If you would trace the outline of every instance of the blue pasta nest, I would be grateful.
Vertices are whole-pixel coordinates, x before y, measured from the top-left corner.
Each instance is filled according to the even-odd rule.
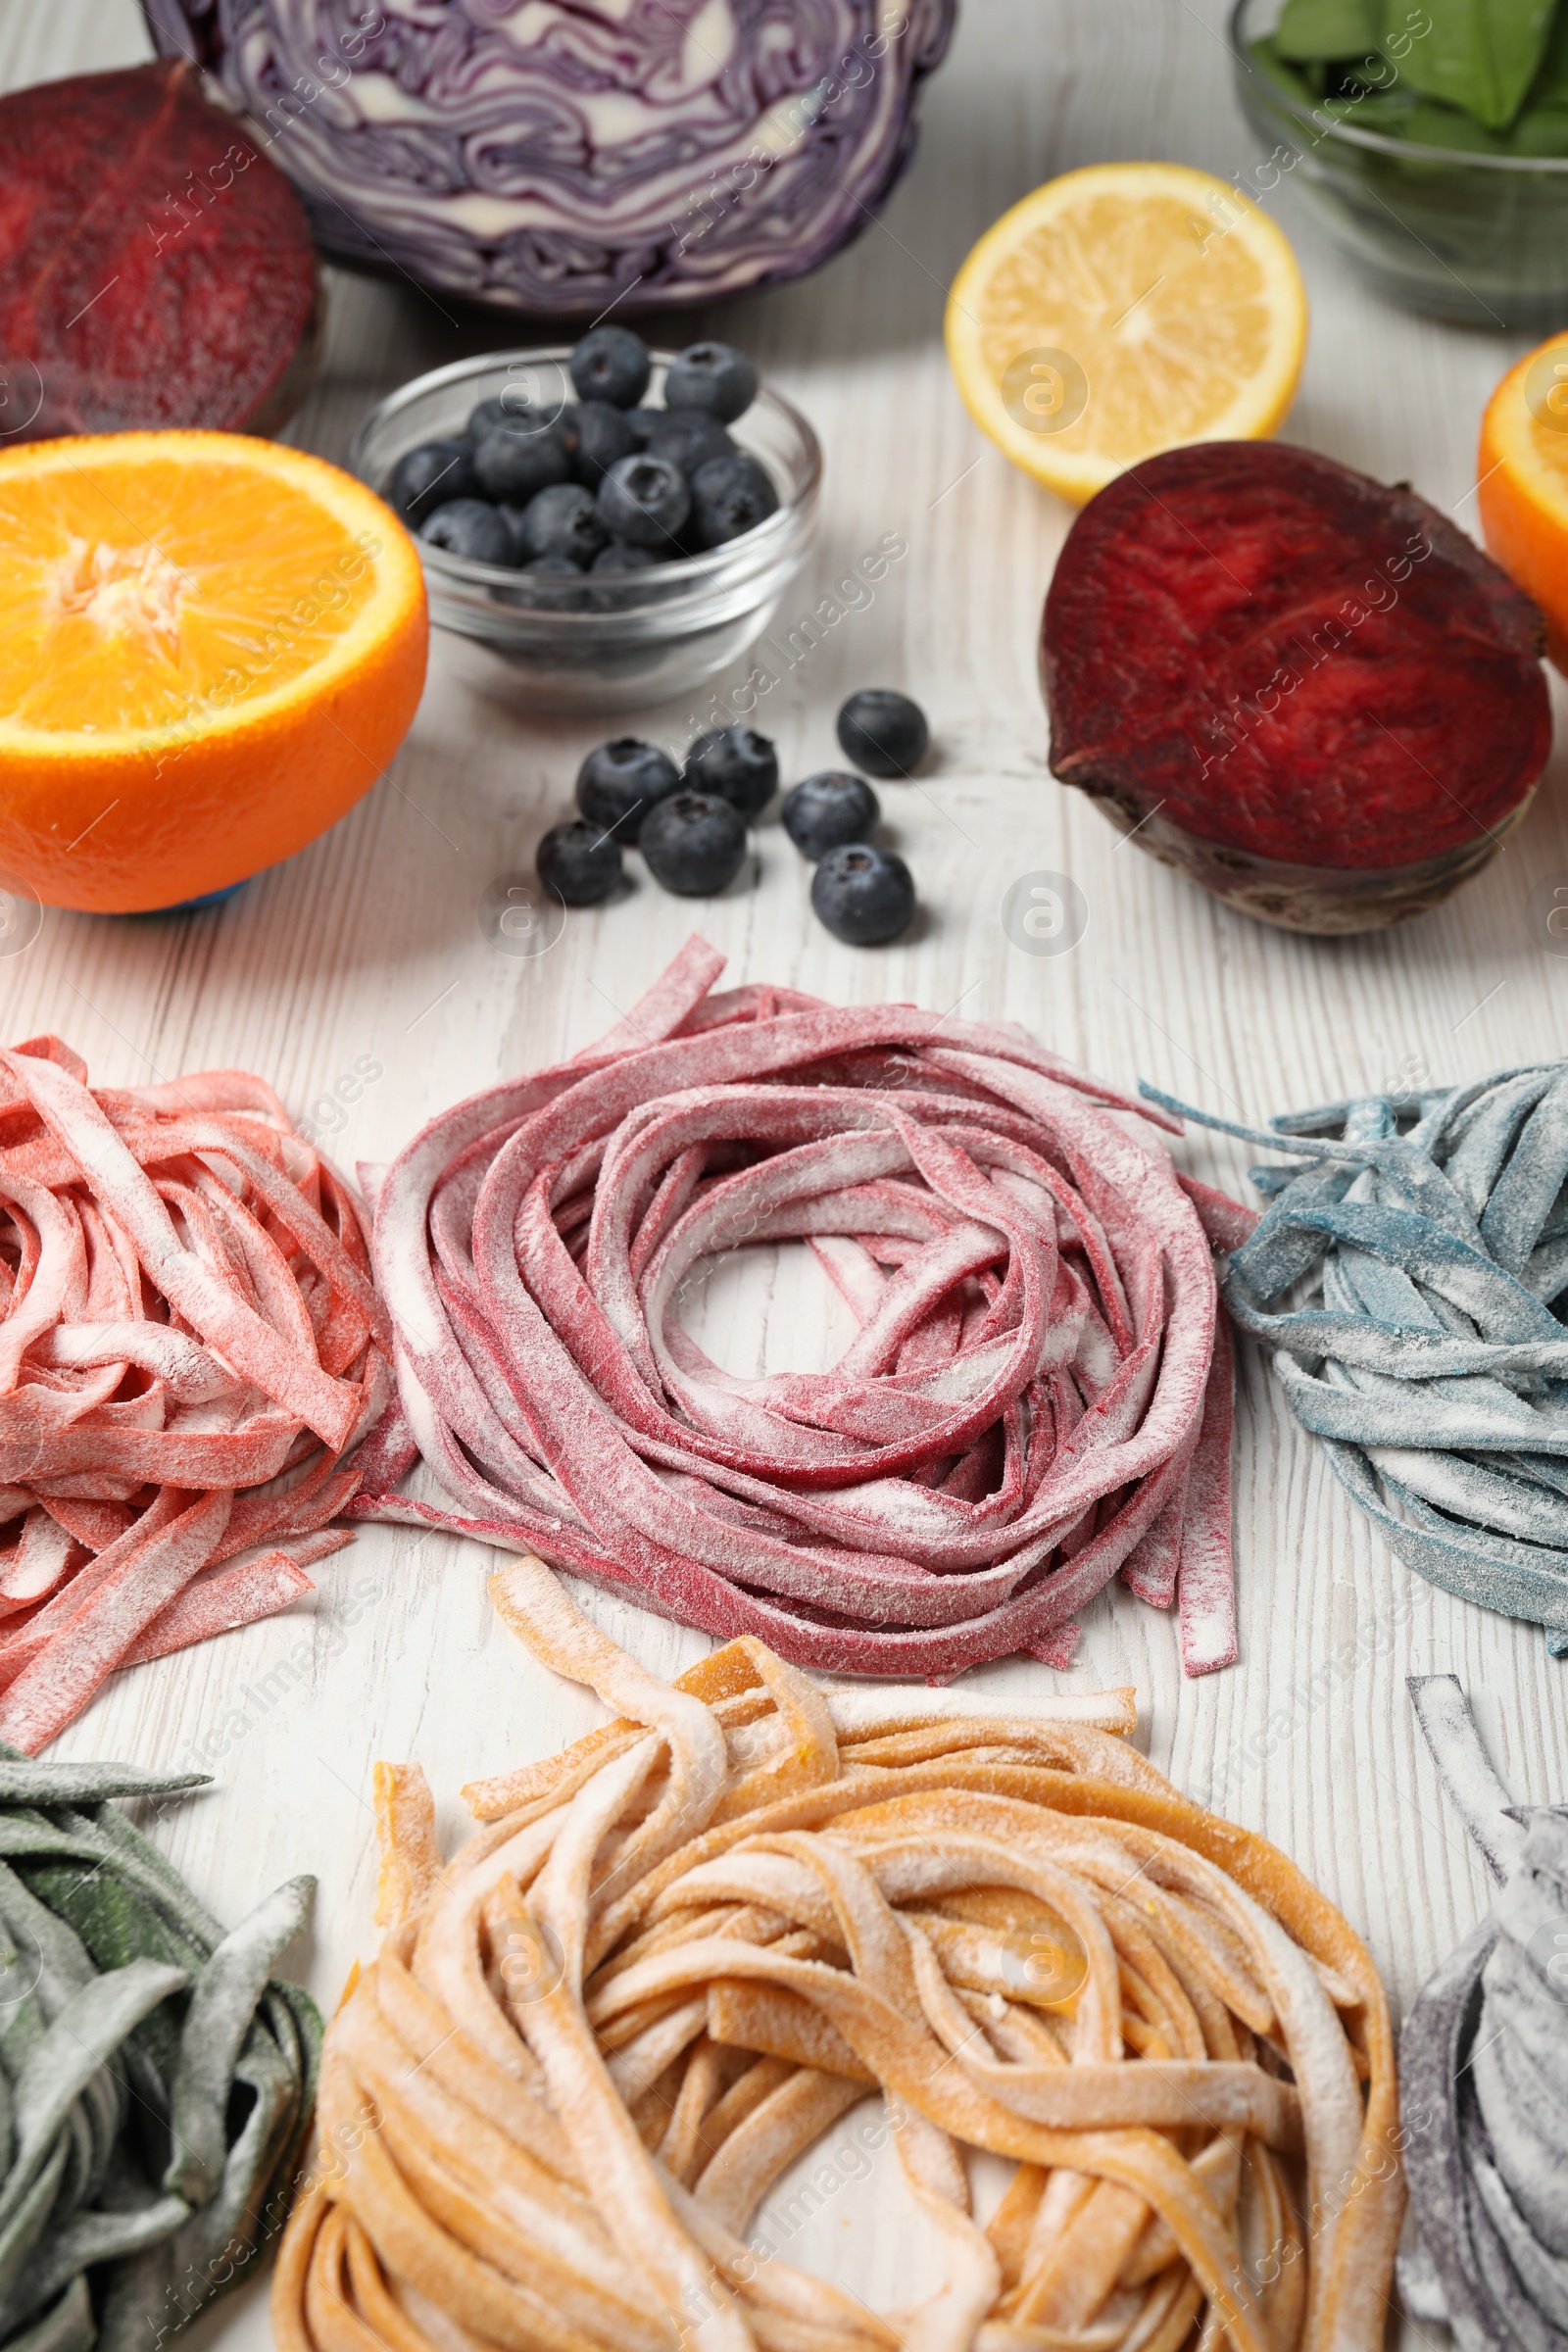
[[[1299,1165],[1255,1167],[1251,1181],[1271,1201],[1250,1239],[1226,1261],[1222,1292],[1236,1326],[1271,1348],[1297,1418],[1326,1444],[1335,1472],[1410,1568],[1462,1598],[1544,1627],[1552,1655],[1568,1655],[1568,1326],[1554,1309],[1568,1291],[1568,1061],[1510,1069],[1399,1105],[1384,1095],[1287,1115],[1261,1131],[1198,1112],[1146,1086],[1145,1097],[1187,1119],[1293,1154]]]

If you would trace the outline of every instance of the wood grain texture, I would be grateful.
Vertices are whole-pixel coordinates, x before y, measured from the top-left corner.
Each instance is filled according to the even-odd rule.
[[[1568,808],[1560,754],[1526,822],[1489,872],[1446,908],[1384,938],[1314,944],[1252,926],[1150,861],[1049,777],[1033,653],[1041,597],[1070,516],[976,436],[948,378],[939,338],[944,287],[974,237],[1003,208],[1052,172],[1096,160],[1157,154],[1235,173],[1258,160],[1232,97],[1217,0],[966,0],[953,57],[929,91],[916,168],[858,247],[807,283],[693,322],[741,340],[819,426],[830,488],[820,554],[780,615],[787,630],[886,532],[910,552],[765,698],[758,714],[795,776],[833,759],[832,713],[858,684],[907,683],[933,714],[941,760],[918,787],[884,795],[926,905],[912,942],[872,956],[835,945],[809,918],[806,872],[773,824],[759,832],[760,879],[697,911],[736,977],[786,981],[842,1002],[894,998],[1026,1023],[1055,1050],[1122,1085],[1143,1076],[1250,1119],[1399,1077],[1468,1078],[1509,1060],[1568,1051],[1568,962],[1544,954],[1529,925],[1532,887],[1568,871]],[[574,916],[551,954],[514,962],[482,938],[477,904],[495,876],[528,868],[536,835],[563,810],[592,725],[525,721],[453,682],[438,651],[422,710],[390,777],[332,834],[213,914],[118,922],[52,913],[27,954],[0,964],[0,1031],[61,1030],[115,1083],[231,1063],[263,1072],[303,1117],[362,1056],[380,1066],[330,1143],[340,1161],[382,1160],[457,1096],[583,1045],[626,1006],[692,928],[693,908],[641,883],[631,903]],[[1120,1594],[1092,1608],[1073,1685],[1134,1681],[1149,1751],[1189,1791],[1284,1845],[1367,1936],[1400,2008],[1485,1905],[1484,1872],[1443,1800],[1403,1693],[1407,1672],[1457,1671],[1504,1778],[1518,1796],[1568,1798],[1568,1665],[1549,1661],[1542,1636],[1440,1594],[1406,1573],[1342,1493],[1253,1350],[1242,1347],[1235,1465],[1242,1665],[1195,1685],[1178,1674],[1173,1624]],[[549,1750],[588,1726],[596,1706],[534,1669],[490,1616],[479,1548],[379,1529],[321,1568],[315,1604],[121,1680],[55,1751],[166,1764],[203,1756],[219,1786],[167,1819],[162,1841],[225,1918],[295,1870],[320,1875],[314,1942],[299,1964],[326,2006],[372,1938],[371,1761],[418,1756],[456,1838],[461,1782]],[[1520,345],[1394,315],[1346,273],[1284,192],[1280,217],[1297,237],[1315,311],[1310,355],[1287,435],[1419,490],[1473,528],[1473,453],[1483,401]],[[391,283],[332,275],[327,369],[290,437],[338,458],[370,402],[418,369],[511,338]],[[736,1369],[816,1362],[838,1327],[811,1273],[759,1254],[709,1285],[697,1330]],[[146,49],[130,0],[11,0],[0,12],[0,86],[131,59]],[[909,2294],[912,2235],[893,2227],[901,2199],[888,2165],[830,2198],[789,2244],[883,2302]],[[1037,870],[1071,874],[1090,905],[1089,937],[1073,955],[1035,960],[1008,944],[998,911],[1010,883]],[[704,1642],[598,1596],[595,1618],[658,1673],[678,1671]],[[265,2345],[265,2299],[251,2290],[206,2321],[195,2342]],[[1186,1162],[1245,1195],[1245,1153],[1195,1135]],[[707,703],[647,713],[637,731],[681,740]],[[977,1678],[988,1689],[1049,1688],[1049,1670],[1010,1664]]]

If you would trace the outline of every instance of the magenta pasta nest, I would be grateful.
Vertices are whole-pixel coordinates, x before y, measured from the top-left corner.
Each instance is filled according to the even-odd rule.
[[[1234,1243],[1247,1214],[1181,1176],[1138,1108],[1038,1049],[1019,1028],[975,1025],[900,1004],[839,1009],[785,989],[752,986],[711,994],[723,958],[695,939],[612,1034],[566,1063],[480,1094],[431,1122],[376,1187],[373,1256],[394,1328],[402,1411],[367,1447],[358,1512],[437,1523],[550,1559],[719,1637],[756,1633],[791,1661],[843,1673],[942,1676],[1019,1651],[1066,1665],[1079,1609],[1118,1572],[1143,1599],[1180,1610],[1183,1665],[1199,1674],[1235,1658],[1229,1483],[1231,1370],[1204,1219]],[[856,1314],[858,1335],[831,1370],[744,1380],[721,1371],[680,1326],[681,1285],[701,1261],[741,1246],[806,1239]],[[420,1452],[456,1508],[393,1492]]]

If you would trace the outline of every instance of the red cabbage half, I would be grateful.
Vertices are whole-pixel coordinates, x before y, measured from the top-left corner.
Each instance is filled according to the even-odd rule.
[[[560,317],[593,317],[623,294],[631,307],[687,305],[806,273],[828,259],[864,227],[913,151],[913,95],[945,51],[957,0],[142,0],[160,50],[196,58],[216,76],[217,93],[272,142],[268,152],[297,183],[323,250],[358,266],[398,269],[424,285],[506,308]]]

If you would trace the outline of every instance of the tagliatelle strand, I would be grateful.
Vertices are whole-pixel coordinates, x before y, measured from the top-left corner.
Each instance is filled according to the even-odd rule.
[[[80,1058],[54,1038],[0,1052],[0,1513],[13,1535],[0,1543],[0,1737],[33,1754],[78,1714],[110,1672],[271,1614],[311,1587],[304,1568],[350,1539],[324,1533],[352,1497],[361,1473],[341,1457],[377,1419],[389,1392],[390,1328],[374,1290],[360,1210],[339,1178],[293,1130],[271,1091],[245,1073],[212,1072],[147,1089],[91,1090]]]
[[[1261,1130],[1188,1108],[1157,1090],[1144,1090],[1159,1107],[1297,1158],[1252,1169],[1252,1179],[1270,1202],[1255,1229],[1227,1242],[1222,1291],[1233,1322],[1269,1348],[1297,1419],[1324,1443],[1335,1474],[1407,1566],[1460,1598],[1544,1626],[1550,1654],[1568,1656],[1568,1438],[1560,1409],[1568,1353],[1563,1308],[1568,1287],[1568,1062],[1557,1060],[1499,1070],[1481,1080],[1407,1096],[1375,1095],[1288,1114]]]
[[[0,2146],[0,2342],[11,2352],[116,2352],[166,2339],[259,2267],[284,2215],[310,2122],[321,2028],[315,2005],[299,1985],[272,1979],[273,1964],[306,1925],[315,1880],[289,1880],[227,1933],[112,1799],[175,1797],[203,1785],[202,1775],[161,1775],[133,1765],[33,1762],[3,1749],[0,1756],[0,2061],[6,2082],[6,2128]]]
[[[1451,1674],[1409,1678],[1410,1696],[1445,1789],[1500,1886],[1493,1910],[1429,1979],[1405,2019],[1400,2045],[1401,2102],[1416,2235],[1397,2265],[1402,2300],[1413,2319],[1448,2326],[1466,2352],[1513,2352],[1516,2346],[1548,2346],[1568,2336],[1568,1805],[1512,1806],[1480,1738],[1461,1686]]]
[[[592,1687],[618,1717],[553,1758],[466,1792],[484,1827],[446,1860],[417,1767],[377,1767],[383,1945],[327,2030],[311,2197],[293,2215],[273,2286],[278,2352],[440,2352],[469,2341],[602,2352],[1178,2352],[1197,2328],[1245,2352],[1376,2352],[1402,2212],[1391,2030],[1377,1971],[1349,1927],[1275,1848],[1187,1803],[1119,1733],[1130,1727],[1125,1693],[964,1713],[961,1691],[822,1690],[750,1637],[716,1650],[666,1690],[588,1625],[542,1563],[524,1557],[491,1581],[502,1616],[545,1663]],[[883,2315],[787,2261],[769,2233],[769,2192],[828,2130],[878,2089],[885,2118],[858,2128],[857,2145],[895,2151],[942,2264],[944,2285],[922,2306]],[[983,2229],[970,2211],[965,2148],[1015,2159],[1010,2186]]]
[[[1043,1053],[1017,1028],[977,1026],[897,1005],[839,1009],[782,989],[710,993],[722,960],[696,939],[608,1038],[572,1061],[476,1097],[431,1123],[379,1182],[375,1263],[394,1321],[406,1446],[380,1446],[359,1512],[444,1524],[627,1589],[646,1605],[723,1637],[754,1632],[793,1661],[849,1673],[945,1675],[1021,1649],[1065,1665],[1077,1634],[1073,1615],[1115,1576],[1181,1615],[1184,1665],[1199,1674],[1236,1656],[1230,1546],[1229,1351],[1215,1347],[1216,1289],[1205,1226],[1218,1198],[1185,1185],[1134,1106]],[[705,1261],[750,1242],[808,1240],[857,1316],[858,1335],[830,1371],[741,1380],[710,1361],[680,1324],[682,1295]],[[458,1507],[446,1512],[393,1491],[418,1450]],[[1232,1237],[1246,1213],[1223,1203],[1220,1229]]]

